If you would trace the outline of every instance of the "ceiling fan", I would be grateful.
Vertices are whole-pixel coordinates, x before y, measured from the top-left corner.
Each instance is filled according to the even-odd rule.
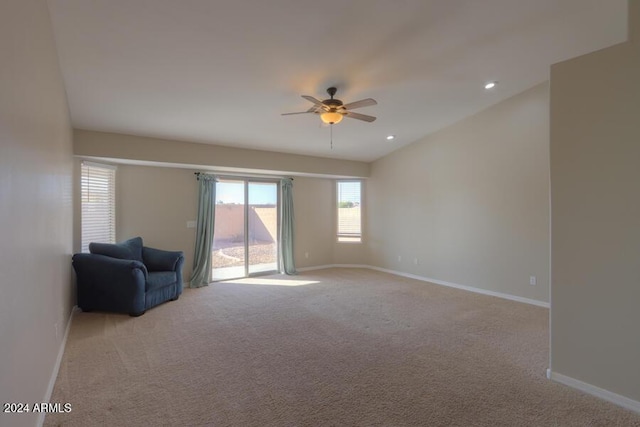
[[[351,110],[368,106],[377,105],[377,102],[371,98],[364,99],[346,104],[338,99],[334,99],[334,96],[337,91],[336,87],[329,87],[326,92],[330,95],[330,99],[326,99],[321,101],[312,96],[306,95],[301,96],[315,105],[306,111],[289,113],[283,113],[282,115],[306,114],[308,113],[319,114],[321,119],[324,123],[333,125],[339,123],[345,117],[356,119],[368,122],[376,121],[376,117],[353,112]]]

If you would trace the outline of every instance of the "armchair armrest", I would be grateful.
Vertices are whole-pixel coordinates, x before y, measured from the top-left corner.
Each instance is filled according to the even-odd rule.
[[[73,256],[73,266],[77,276],[78,306],[84,310],[109,310],[133,313],[143,312],[145,308],[145,284],[147,276],[147,269],[141,262],[133,260],[126,260],[108,257],[103,255],[80,253]]]
[[[114,258],[104,255],[85,253],[78,253],[73,256],[72,261],[74,268],[77,273],[86,273],[92,276],[100,276],[107,277],[112,276],[110,280],[118,278],[123,279],[127,279],[133,274],[131,270],[139,269],[146,280],[148,273],[146,266],[141,261]]]
[[[143,261],[149,271],[177,271],[184,260],[184,255],[182,251],[168,251],[147,247],[143,247],[142,252]]]

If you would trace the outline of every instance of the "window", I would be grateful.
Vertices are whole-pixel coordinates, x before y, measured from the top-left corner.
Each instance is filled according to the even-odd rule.
[[[115,176],[116,168],[112,166],[83,162],[81,168],[81,252],[88,252],[88,247],[90,242],[115,243]]]
[[[361,181],[337,181],[337,236],[339,242],[361,242],[362,238],[361,231]]]

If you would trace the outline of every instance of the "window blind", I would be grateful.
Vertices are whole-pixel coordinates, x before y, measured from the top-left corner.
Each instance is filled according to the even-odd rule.
[[[337,218],[338,228],[337,233],[338,241],[345,242],[361,242],[361,181],[338,181],[337,186]]]
[[[81,168],[81,252],[88,252],[89,243],[93,242],[108,243],[115,243],[115,176],[116,168],[112,166],[83,162]]]

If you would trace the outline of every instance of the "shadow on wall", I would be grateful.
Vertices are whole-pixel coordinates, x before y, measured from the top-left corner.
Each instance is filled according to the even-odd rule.
[[[230,241],[235,242],[244,240],[244,205],[232,204],[216,204],[215,217],[215,232],[214,239],[218,241]],[[275,243],[277,240],[277,207],[274,205],[249,205],[248,213],[249,217],[249,241],[253,242],[257,241],[262,242]]]

